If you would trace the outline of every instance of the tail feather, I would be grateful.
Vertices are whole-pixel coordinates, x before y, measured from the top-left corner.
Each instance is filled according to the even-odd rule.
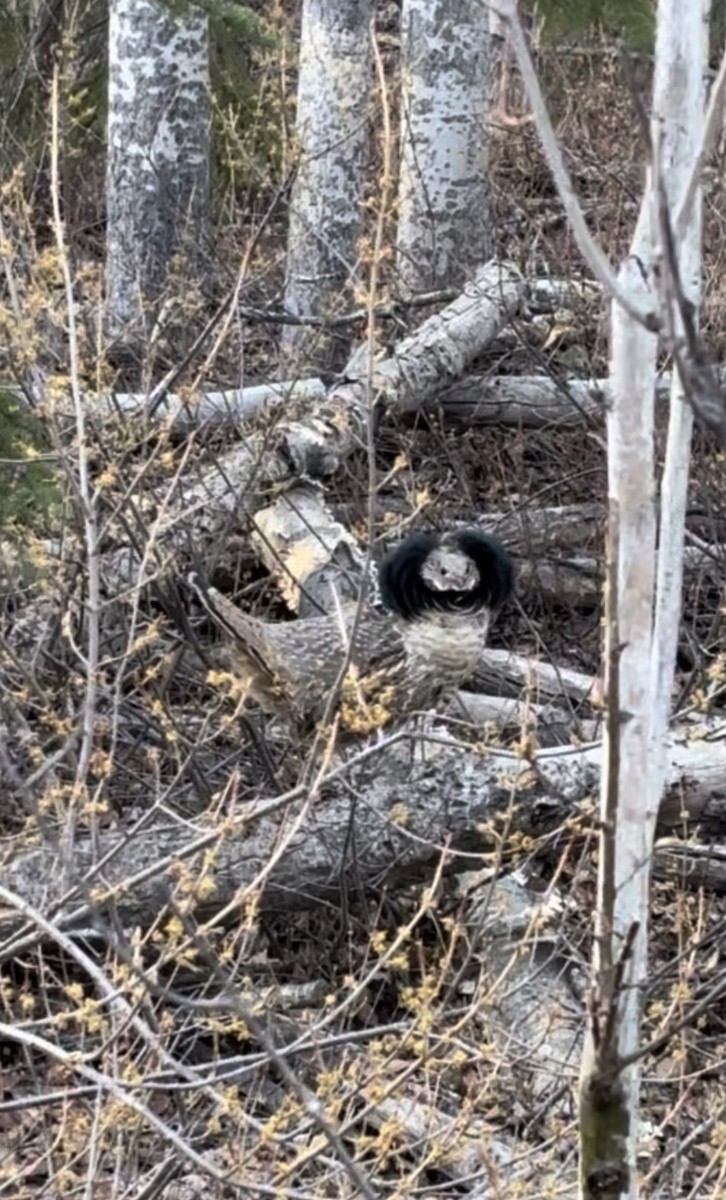
[[[259,677],[267,688],[275,679],[275,672],[270,660],[271,649],[260,632],[259,624],[256,619],[244,613],[227,597],[217,589],[203,584],[196,573],[192,572],[187,576],[187,581],[205,610],[219,628],[233,641],[235,650],[241,653],[248,668]]]

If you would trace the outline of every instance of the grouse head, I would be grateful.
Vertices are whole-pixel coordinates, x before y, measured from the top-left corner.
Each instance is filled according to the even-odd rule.
[[[387,556],[380,569],[380,588],[383,605],[405,621],[413,621],[434,613],[470,614],[499,606],[512,592],[514,574],[511,557],[499,541],[476,530],[462,530],[441,534],[415,534],[406,539]]]

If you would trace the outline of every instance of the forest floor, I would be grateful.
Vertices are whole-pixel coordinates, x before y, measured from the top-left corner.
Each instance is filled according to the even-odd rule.
[[[302,1029],[314,1036],[298,1069],[343,1127],[349,1118],[355,1130],[346,1143],[385,1194],[434,1199],[472,1194],[413,1145],[402,1111],[367,1122],[357,1115],[364,1097],[372,1110],[381,1059],[439,1112],[469,1104],[472,1113],[563,1168],[561,1195],[569,1197],[577,1135],[573,1089],[565,1106],[527,1092],[526,1073],[506,1070],[474,1017],[465,1019],[464,956],[453,938],[452,891],[446,891],[438,911],[426,912],[402,952],[363,989],[353,1008],[330,1030],[351,1044],[333,1063],[314,1048],[330,997],[297,1013],[294,1025],[269,1026],[283,1043]],[[432,408],[406,421],[387,418],[378,432],[377,473],[388,480],[379,497],[379,535],[402,521],[441,527],[501,511],[606,501],[607,475],[602,421],[541,429],[455,426]],[[725,1116],[723,1003],[717,1000],[645,1066],[643,1164],[644,1196],[659,1200],[717,1196]],[[234,963],[235,980],[254,984],[264,1012],[264,989],[321,980],[331,996],[342,996],[367,976],[373,960],[423,902],[419,886],[372,900],[356,896],[354,871],[343,911],[289,912],[255,927],[256,913],[244,914],[250,928],[213,933],[220,963]],[[545,81],[573,178],[591,228],[615,263],[628,247],[640,194],[643,156],[616,57],[594,54],[547,59]],[[219,1129],[233,1132],[224,1166],[239,1165],[246,1144],[260,1185],[304,1188],[300,1195],[344,1195],[343,1184],[322,1154],[318,1165],[304,1161],[313,1136],[304,1104],[284,1091],[278,1066],[263,1056],[252,1087],[226,1090],[222,1111],[199,1091],[190,1115],[167,1094],[156,1095],[154,1112],[202,1148],[219,1141]],[[495,130],[492,151],[495,253],[515,261],[528,277],[579,278],[584,274],[531,125],[525,121]],[[91,1155],[89,1128],[104,1123],[89,1099],[69,1093],[61,1118],[49,1103],[37,1119],[0,1110],[0,1196],[18,1172],[28,1197],[83,1194],[83,1173],[92,1159],[103,1183],[93,1196],[137,1194],[112,1187],[113,1140],[108,1125]],[[150,1069],[130,1031],[115,1063],[104,1043],[107,1017],[81,968],[59,949],[36,946],[7,963],[0,997],[7,1022],[35,1019],[109,1073]],[[718,895],[688,890],[677,881],[655,884],[652,942],[653,987],[647,1003],[645,1037],[659,1029],[665,1014],[678,1018],[713,981],[719,968],[726,904]],[[179,993],[203,1000],[210,980],[188,946],[186,956],[163,964],[160,989],[138,994],[138,1007],[170,1054],[191,1063],[256,1053],[261,1045],[238,1016],[182,1006]],[[509,604],[492,630],[491,643],[596,676],[600,669],[602,611],[598,598],[563,602],[533,585]],[[607,321],[599,305],[587,305],[565,331],[532,341],[525,327],[474,367],[494,374],[548,374],[600,378],[607,374]],[[679,704],[691,702],[724,672],[722,563],[688,578],[679,651]],[[560,931],[581,964],[590,956],[595,887],[594,840],[564,833],[540,877],[545,886],[555,877],[565,904]],[[726,361],[722,259],[726,256],[722,158],[709,175],[706,206],[704,334],[717,360]],[[726,543],[726,482],[722,454],[697,433],[689,505],[694,530],[713,547]],[[65,1063],[50,1069],[38,1049],[0,1042],[4,1096],[27,1093],[29,1077],[38,1091],[69,1088],[74,1077]],[[368,464],[362,451],[331,486],[329,500],[356,534],[366,530]],[[289,617],[269,578],[244,555],[245,604],[265,616]],[[123,1149],[128,1170],[143,1177],[169,1145],[141,1123],[127,1126],[134,1150]],[[268,329],[245,329],[246,383],[275,374],[275,345]],[[215,386],[236,386],[237,347],[230,348],[228,377],[223,358],[216,364]],[[105,955],[93,949],[109,979],[123,980],[125,965],[113,950]],[[604,528],[595,524],[580,553],[602,559]],[[25,834],[13,819],[3,830],[14,853]],[[151,934],[143,952],[153,959],[169,927]],[[137,806],[149,780],[140,776],[132,792]],[[196,683],[178,702],[200,705]],[[58,715],[71,693],[64,686],[56,697]],[[215,1182],[213,1195],[242,1195]],[[507,100],[516,119],[518,100],[514,90]],[[270,1155],[266,1171],[260,1168],[262,1145]],[[268,265],[271,291],[280,275]],[[227,737],[245,737],[240,724]],[[163,988],[177,992],[169,1006]]]

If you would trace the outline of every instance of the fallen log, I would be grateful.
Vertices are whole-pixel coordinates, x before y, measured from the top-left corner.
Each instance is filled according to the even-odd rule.
[[[455,382],[437,396],[436,401],[447,418],[471,425],[498,425],[537,429],[552,426],[575,426],[594,421],[599,426],[609,402],[610,388],[608,379],[554,379],[548,376],[511,376],[471,375]],[[669,398],[672,376],[664,372],[656,381],[656,399],[662,402]]]
[[[610,393],[608,379],[555,379],[550,376],[497,376],[472,374],[449,384],[433,397],[426,395],[418,397],[407,391],[404,399],[389,395],[388,404],[392,411],[405,414],[434,403],[447,418],[479,425],[513,426],[534,429],[550,426],[574,426],[604,416]],[[188,397],[172,392],[160,404],[153,420],[167,425],[173,436],[185,436],[197,429],[217,430],[259,420],[262,415],[278,414],[284,416],[286,410],[300,411],[324,401],[327,393],[324,382],[312,376],[304,380],[258,383],[243,388],[201,393]],[[119,393],[97,398],[92,403],[92,413],[101,420],[143,418],[147,397],[143,394]],[[672,379],[671,372],[664,372],[656,381],[656,398],[664,402],[669,396]]]
[[[272,436],[266,431],[255,433],[194,476],[179,471],[157,499],[157,515],[142,541],[147,550],[142,554],[134,543],[103,557],[104,582],[108,591],[115,594],[167,571],[172,562],[192,545],[204,546],[226,534],[231,518],[252,514],[268,502],[271,489],[292,485],[296,479],[325,480],[335,473],[354,449],[366,444],[370,404],[379,398],[403,403],[414,394],[424,403],[466,368],[518,306],[524,291],[524,281],[512,264],[490,263],[479,271],[474,281],[443,311],[425,321],[415,333],[398,344],[388,359],[368,365],[363,356],[347,367],[347,378],[304,412],[279,420]]]
[[[548,746],[570,744],[574,738],[586,742],[595,740],[601,732],[601,722],[595,719],[575,717],[563,707],[498,695],[488,695],[459,691],[451,707],[454,717],[457,703],[470,723],[483,729],[488,725],[500,729],[510,726],[527,733],[534,731],[539,746]]]
[[[466,872],[457,878],[457,892],[465,898],[460,911],[472,939],[472,949],[481,965],[480,977],[462,981],[461,992],[482,998],[473,1013],[473,1022],[484,1046],[495,1047],[495,1057],[508,1062],[515,1077],[538,1105],[545,1104],[549,1113],[569,1110],[578,1075],[583,1027],[582,983],[584,973],[562,935],[566,920],[566,903],[555,889],[541,892],[528,887],[523,872],[514,871],[503,876],[487,870]]]
[[[607,380],[578,380],[560,381],[544,376],[504,376],[492,377],[472,375],[458,380],[437,397],[437,402],[447,418],[471,424],[512,426],[535,429],[551,426],[577,426],[588,420],[599,422],[605,413],[608,391]]]
[[[607,509],[604,503],[593,502],[566,506],[538,507],[524,505],[509,512],[490,511],[477,523],[484,531],[495,534],[514,552],[527,552],[542,555],[576,548],[582,553],[582,548],[597,539],[606,519]]]
[[[692,889],[703,888],[708,891],[720,894],[726,893],[726,845],[702,845],[673,838],[663,838],[657,842],[654,850],[653,873],[654,878],[660,880],[669,880]]]
[[[187,436],[192,430],[232,430],[249,421],[257,421],[262,414],[282,413],[322,401],[327,391],[325,383],[316,377],[303,379],[259,382],[238,388],[192,393],[166,392],[153,402],[153,412],[149,408],[154,392],[83,394],[87,418],[104,424],[119,419],[165,426],[173,437]],[[574,311],[601,301],[601,290],[589,280],[543,278],[527,282],[520,298],[530,313],[551,313],[560,309]],[[54,401],[54,412],[62,417],[72,418],[72,404],[68,395],[60,394]],[[418,306],[452,298],[442,292],[434,295],[415,297]],[[262,322],[269,318],[275,323],[289,319],[281,314],[269,315],[255,309],[254,320]],[[493,314],[490,342],[502,336],[503,322]],[[366,310],[343,316],[342,321],[361,323],[367,319]],[[12,384],[4,384],[5,391],[24,402],[24,389]],[[392,311],[381,315],[392,316]],[[341,322],[333,320],[331,326]]]
[[[301,597],[310,592],[310,576],[316,576],[320,585],[324,570],[325,593],[313,597],[317,611],[330,611],[335,607],[334,589],[342,599],[355,599],[366,559],[365,552],[329,511],[321,491],[304,484],[289,488],[270,505],[256,511],[251,537],[260,558],[275,580],[292,611],[299,611]],[[524,550],[528,556],[517,558],[517,588],[536,591],[570,605],[598,602],[602,584],[601,565],[595,557],[574,556],[548,560],[541,554],[576,541],[593,541],[598,532],[595,522],[604,519],[604,505],[593,504],[508,513],[491,513],[477,522],[478,527],[499,537],[515,555]]]
[[[147,418],[155,424],[166,425],[172,437],[184,437],[194,430],[205,428],[216,431],[238,428],[240,424],[258,420],[265,415],[282,415],[316,405],[324,400],[328,389],[318,377],[306,379],[254,384],[243,388],[209,392],[188,396],[172,393],[165,396],[156,406],[153,418]],[[114,419],[145,421],[149,398],[144,394],[117,393],[112,395],[98,397],[89,409],[94,420],[104,423]]]
[[[503,650],[488,648],[476,670],[474,677],[478,690],[503,696],[519,698],[524,694],[533,702],[546,701],[564,696],[574,703],[599,699],[600,686],[596,677],[565,667],[541,662],[533,658]]]
[[[227,537],[230,524],[268,504],[271,490],[292,486],[296,480],[325,480],[336,472],[351,452],[367,440],[370,403],[407,403],[414,394],[424,403],[465,370],[517,308],[525,292],[525,282],[513,264],[492,262],[483,267],[458,297],[399,343],[387,359],[369,365],[363,353],[348,365],[344,380],[322,395],[317,380],[307,381],[289,394],[292,410],[281,414],[272,434],[269,429],[253,430],[247,438],[196,473],[185,471],[184,458],[177,474],[161,483],[154,493],[148,485],[145,504],[123,513],[126,524],[107,522],[106,535],[122,545],[104,554],[101,565],[106,595],[115,595],[169,573],[180,556],[187,555],[190,545],[202,548]],[[204,421],[241,407],[262,412],[280,393],[274,384],[249,391],[221,393],[197,401],[196,412]],[[158,408],[171,422],[189,419],[196,409],[192,398],[169,396]],[[120,408],[129,417],[137,411],[137,397],[109,398],[98,402],[101,418]],[[142,515],[151,510],[153,519]]]
[[[244,909],[251,904],[280,909],[338,902],[349,853],[355,853],[357,886],[376,889],[427,877],[442,856],[477,855],[494,850],[504,829],[538,838],[596,810],[602,746],[545,750],[531,763],[502,750],[475,750],[442,735],[427,745],[425,755],[403,734],[364,750],[331,771],[313,787],[306,785],[283,797],[257,803],[213,825],[165,817],[163,825],[150,827],[147,816],[134,829],[100,832],[95,839],[77,838],[72,857],[63,862],[53,844],[24,850],[3,866],[3,885],[22,900],[20,907],[1,910],[0,925],[12,942],[31,906],[69,927],[85,924],[111,903],[125,923],[146,923],[156,918],[170,900],[200,918]],[[669,783],[660,811],[660,833],[682,829],[684,811],[702,830],[723,832],[726,819],[726,746],[722,741],[686,740],[674,732],[669,745]]]
[[[566,554],[558,558],[542,558],[531,552],[526,556],[517,560],[517,580],[520,588],[572,607],[592,607],[600,604],[603,585],[603,561],[590,555]],[[722,580],[726,550],[722,545],[697,544],[685,546],[683,553],[683,569],[686,574],[691,575],[698,573],[710,574],[718,586]]]

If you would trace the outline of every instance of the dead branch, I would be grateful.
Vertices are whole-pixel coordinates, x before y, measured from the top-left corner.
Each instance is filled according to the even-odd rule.
[[[535,702],[564,696],[575,703],[595,698],[599,689],[596,678],[569,668],[541,662],[527,656],[514,654],[506,651],[489,648],[478,667],[475,677],[477,688],[483,692],[518,698],[524,693]]]
[[[589,380],[578,379],[558,380],[545,376],[525,376],[497,377],[473,375],[461,379],[436,398],[445,417],[470,424],[513,426],[533,429],[554,426],[577,426],[589,421],[599,425],[610,401],[610,386],[607,379]],[[656,382],[656,400],[662,402],[668,400],[672,379],[671,372],[659,376]]]
[[[316,378],[305,379],[257,384],[242,388],[189,396],[171,393],[160,402],[153,417],[153,424],[167,425],[172,436],[184,436],[193,430],[205,427],[210,430],[235,429],[243,423],[258,421],[262,417],[322,402],[327,394],[324,382]],[[97,398],[91,408],[92,417],[103,424],[115,418],[144,420],[149,399],[143,394],[118,393]]]
[[[653,866],[654,878],[661,880],[672,880],[680,885],[695,889],[701,888],[720,894],[726,893],[726,845],[703,845],[685,842],[676,838],[665,838],[656,843]]]
[[[323,480],[331,476],[355,448],[365,444],[369,404],[381,400],[405,405],[413,395],[423,404],[465,369],[519,304],[525,284],[513,265],[492,262],[480,270],[475,280],[443,311],[425,322],[412,336],[399,343],[392,356],[369,367],[363,355],[348,366],[346,380],[331,390],[324,400],[278,422],[273,438],[266,432],[252,434],[249,439],[219,457],[196,477],[180,475],[170,482],[153,529],[153,557],[148,548],[144,560],[132,544],[104,559],[106,587],[114,593],[141,582],[140,574],[165,572],[172,561],[192,544],[202,547],[223,533],[231,517],[252,513],[265,504],[271,487],[290,484],[297,478]]]
[[[478,522],[482,529],[499,537],[513,552],[522,551],[543,554],[553,550],[560,552],[569,548],[580,549],[591,541],[606,518],[606,505],[596,502],[571,505],[535,508],[524,507],[507,512],[489,512]]]
[[[233,902],[242,908],[255,896],[264,907],[289,908],[337,901],[351,852],[355,855],[357,884],[362,888],[392,886],[426,876],[443,853],[453,858],[457,851],[482,852],[496,844],[496,830],[506,826],[539,838],[589,808],[599,783],[601,748],[543,750],[533,765],[503,751],[476,751],[446,740],[427,745],[425,759],[405,741],[393,739],[338,768],[322,786],[314,804],[291,798],[282,827],[276,814],[285,806],[284,798],[256,804],[213,826],[180,820],[151,828],[143,819],[136,831],[104,831],[96,840],[78,838],[71,861],[63,866],[53,845],[21,852],[3,867],[4,885],[44,912],[54,911],[65,927],[89,921],[94,910],[87,905],[89,895],[100,909],[113,901],[125,923],[149,922],[161,912],[171,897],[187,911],[191,906],[199,917],[211,915]],[[682,828],[684,810],[699,824],[723,829],[724,803],[719,797],[726,786],[726,746],[721,742],[681,741],[674,734],[669,746],[669,788],[661,812],[661,829]],[[17,928],[17,913],[2,915],[6,930]],[[296,818],[295,836],[284,837]],[[494,842],[483,833],[494,830]]]
[[[470,722],[481,729],[488,725],[500,728],[511,726],[526,731],[535,730],[538,745],[545,746],[569,744],[574,735],[581,741],[594,741],[600,733],[600,722],[594,719],[577,719],[564,708],[549,704],[541,704],[515,698],[460,691],[456,698]]]

